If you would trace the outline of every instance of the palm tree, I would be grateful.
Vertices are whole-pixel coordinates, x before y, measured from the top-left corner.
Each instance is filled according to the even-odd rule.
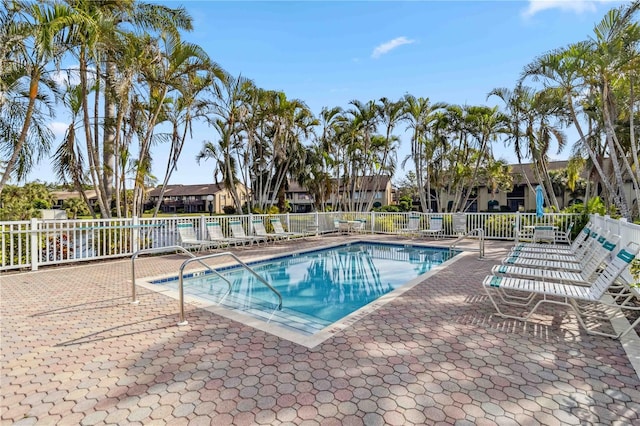
[[[548,172],[548,153],[553,138],[557,143],[559,152],[563,149],[566,142],[565,136],[561,129],[563,124],[567,122],[568,113],[561,92],[552,88],[536,91],[519,83],[513,91],[503,88],[495,89],[490,92],[488,96],[497,96],[504,102],[510,118],[508,143],[512,141],[519,164],[522,164],[522,158],[530,158],[537,182],[544,186],[547,203],[558,208],[558,204],[554,194]],[[529,181],[527,183],[531,192],[535,191]]]
[[[600,181],[605,186],[607,193],[612,195],[616,192],[608,176],[604,171],[600,162],[599,150],[594,150],[591,142],[595,139],[588,136],[583,129],[578,113],[578,108],[585,108],[582,94],[586,88],[586,77],[583,70],[587,67],[587,59],[590,54],[590,48],[588,43],[575,43],[566,48],[556,50],[537,58],[531,63],[526,66],[523,72],[522,79],[530,77],[535,81],[541,81],[546,88],[561,90],[564,95],[572,123],[575,127],[580,138],[573,150],[578,152],[584,149],[587,153],[598,174]]]
[[[419,190],[421,208],[423,212],[429,211],[431,207],[431,192],[429,170],[429,161],[431,156],[427,155],[427,133],[436,116],[434,113],[446,105],[442,103],[431,104],[428,98],[417,98],[412,95],[407,94],[404,98],[404,107],[402,119],[407,122],[407,129],[411,130],[411,152],[410,157],[414,163],[417,183]],[[425,196],[425,187],[427,196]]]
[[[139,138],[139,146],[138,161],[144,161],[149,157],[152,144],[159,139],[165,136],[155,134],[155,128],[158,124],[169,120],[172,109],[180,108],[180,105],[172,102],[171,92],[187,94],[187,83],[190,76],[209,69],[209,57],[199,46],[184,42],[168,33],[161,38],[162,43],[158,46],[155,54],[156,60],[143,67],[142,74],[148,83],[148,97],[149,103],[144,110],[144,120],[141,126],[144,130]],[[143,176],[145,169],[143,168],[138,170],[134,179],[134,211],[141,215],[144,198]],[[172,154],[176,162],[181,150],[182,142],[174,141]],[[179,133],[174,133],[170,138],[181,137]],[[204,87],[199,87],[197,91],[201,91]]]
[[[242,201],[237,190],[237,185],[240,181],[238,177],[238,168],[244,168],[242,162],[247,156],[246,147],[243,141],[243,127],[248,111],[246,101],[249,93],[256,89],[252,81],[242,76],[235,77],[225,72],[218,81],[208,87],[211,97],[206,104],[204,117],[208,124],[216,130],[220,137],[216,149],[214,144],[204,146],[198,159],[214,158],[216,162],[215,168],[221,173],[224,186],[231,194],[237,211],[242,211]]]
[[[98,196],[98,200],[103,218],[111,215],[110,207],[117,181],[116,155],[119,149],[117,141],[124,122],[123,114],[133,103],[129,97],[123,95],[121,82],[131,81],[132,75],[123,68],[123,64],[131,64],[123,56],[130,46],[141,45],[141,40],[145,41],[150,49],[139,54],[144,62],[145,53],[152,51],[155,44],[146,34],[162,33],[165,40],[179,40],[178,29],[191,30],[191,19],[183,8],[172,9],[164,6],[140,2],[135,0],[127,0],[116,2],[100,2],[84,0],[66,0],[77,16],[82,18],[67,30],[67,44],[74,48],[80,64],[80,83],[83,90],[83,119],[91,179]],[[96,90],[91,113],[89,105],[89,89],[92,80],[96,82]],[[103,117],[99,117],[99,106],[102,98],[104,110]],[[136,160],[141,164],[148,160],[141,157]],[[154,81],[145,80],[144,83],[154,86]],[[138,202],[141,190],[136,190]],[[128,90],[124,90],[125,95],[129,95]]]
[[[637,23],[633,22],[634,15],[640,8],[640,2],[636,1],[630,4],[610,10],[600,23],[594,29],[595,36],[590,39],[591,54],[589,58],[589,69],[596,80],[594,82],[601,99],[601,108],[608,149],[618,190],[613,195],[614,200],[622,216],[631,221],[631,209],[624,190],[624,183],[620,161],[624,163],[627,170],[631,173],[631,168],[627,161],[614,126],[614,121],[617,117],[614,82],[627,66],[626,62],[621,63],[621,59],[628,60],[628,52],[635,50],[640,38],[640,30]],[[634,187],[638,189],[638,182],[634,181]],[[640,190],[636,189],[636,194],[640,196]],[[637,156],[637,151],[631,154]]]
[[[3,93],[0,105],[0,128],[7,137],[2,145],[10,154],[0,180],[0,194],[8,181],[10,176],[14,174],[20,179],[26,175],[35,162],[44,154],[48,152],[53,135],[45,125],[47,118],[54,116],[53,101],[58,95],[56,84],[49,76],[48,66],[53,62],[59,61],[63,52],[60,48],[61,29],[74,19],[71,10],[59,4],[49,7],[36,4],[25,4],[15,3],[10,6],[5,3],[8,12],[2,15],[3,22],[2,39],[15,41],[8,46],[3,47],[3,66],[0,71]]]
[[[95,212],[92,205],[89,201],[85,191],[86,175],[84,171],[85,165],[85,159],[77,137],[77,128],[79,125],[79,116],[82,103],[82,94],[81,87],[77,85],[73,86],[69,85],[66,92],[63,97],[63,102],[67,107],[71,113],[71,122],[66,131],[62,142],[57,149],[54,155],[53,162],[53,166],[57,178],[62,182],[66,182],[70,180],[75,190],[81,194],[81,196],[89,210],[91,215],[95,218]]]
[[[465,192],[465,198],[460,205],[466,209],[471,193],[471,188],[475,185],[476,179],[480,171],[481,165],[494,163],[491,143],[496,141],[499,135],[506,132],[506,126],[508,118],[503,114],[499,112],[497,107],[491,108],[483,106],[472,107],[472,106],[467,108],[468,116],[468,123],[470,127],[470,132],[477,142],[477,152],[475,164],[473,168],[471,179]]]

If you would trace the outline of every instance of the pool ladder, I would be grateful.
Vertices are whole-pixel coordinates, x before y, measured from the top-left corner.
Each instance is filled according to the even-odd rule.
[[[484,244],[484,230],[481,228],[477,228],[469,231],[465,234],[458,237],[454,242],[450,244],[449,248],[450,252],[454,250],[457,244],[473,234],[477,234],[479,238],[478,237],[479,243],[479,257],[481,260],[484,256],[485,251]]]
[[[227,294],[231,291],[232,284],[216,270],[208,266],[203,260],[218,257],[228,256],[235,260],[239,265],[250,273],[276,295],[278,299],[277,309],[282,310],[282,295],[262,277],[258,274],[250,267],[242,261],[234,254],[230,252],[215,253],[202,256],[196,256],[181,246],[168,246],[166,247],[151,248],[139,250],[131,256],[132,263],[132,303],[136,304],[140,302],[136,299],[135,278],[135,259],[142,254],[174,252],[180,251],[190,256],[190,258],[184,261],[181,265],[179,271],[179,320],[178,325],[187,325],[188,323],[185,318],[184,309],[184,290],[183,286],[184,274],[184,270],[190,263],[197,262],[204,266],[208,270],[216,275],[228,284]]]

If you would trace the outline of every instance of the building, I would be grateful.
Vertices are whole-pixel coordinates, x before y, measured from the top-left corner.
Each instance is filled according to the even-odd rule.
[[[539,184],[531,163],[524,164],[511,164],[512,172],[514,179],[514,186],[510,192],[497,192],[492,200],[491,189],[484,185],[478,185],[477,190],[477,198],[467,211],[498,211],[502,210],[514,212],[519,211],[534,211],[536,207],[535,187]],[[556,193],[556,198],[558,202],[558,206],[561,210],[575,203],[584,201],[584,196],[575,197],[566,189],[563,193]],[[632,209],[637,209],[637,203],[631,181],[627,176],[625,180],[624,191]],[[548,164],[548,171],[558,171],[567,168],[568,161],[553,161]],[[611,173],[611,163],[607,158],[603,164],[603,168],[606,173]],[[588,170],[584,169],[581,176],[585,181],[589,179]]]
[[[346,209],[345,203],[347,199],[351,199],[353,204],[360,210],[365,209],[372,196],[373,198],[373,207],[378,207],[393,204],[394,191],[391,185],[391,180],[389,176],[381,176],[377,181],[373,176],[360,177],[357,188],[351,195],[346,193],[349,189],[342,184],[337,188],[338,180],[332,179],[332,186],[337,189],[337,194],[336,193],[330,194],[326,204],[336,209]],[[301,213],[313,211],[315,205],[315,201],[312,195],[296,181],[289,181],[285,195],[291,209],[291,213]]]
[[[160,212],[165,213],[224,213],[225,207],[235,207],[232,195],[222,184],[206,184],[184,185],[177,184],[175,185],[167,185],[164,192],[162,202],[160,206]],[[149,209],[155,207],[161,192],[161,187],[157,187],[147,192],[147,197],[148,201],[145,208]],[[247,191],[244,185],[239,184],[237,190],[243,204],[247,201]]]
[[[348,205],[354,205],[357,210],[361,211],[367,208],[369,201],[373,199],[372,207],[376,208],[379,207],[393,204],[393,190],[390,176],[364,176],[358,178],[353,190],[347,185],[341,184],[338,189],[337,193],[332,193],[327,203],[339,209],[348,209]],[[337,186],[337,181],[333,180],[334,187]]]
[[[51,209],[63,209],[64,202],[70,199],[75,198],[83,200],[81,193],[77,191],[52,191],[51,193],[54,199],[54,204]],[[98,208],[97,194],[95,190],[86,190],[85,193],[89,202],[94,209]]]
[[[290,181],[288,183],[288,188],[285,193],[285,197],[289,204],[292,213],[305,213],[313,211],[315,201],[312,195],[296,181]]]

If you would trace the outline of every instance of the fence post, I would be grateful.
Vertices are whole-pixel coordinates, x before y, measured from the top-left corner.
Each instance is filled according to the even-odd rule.
[[[521,215],[520,217],[520,211],[516,212],[516,217],[514,225],[513,233],[514,233],[515,244],[518,244],[519,242],[519,232],[521,220],[520,222]]]
[[[286,222],[287,228],[286,228],[288,232],[291,232],[290,221],[290,217],[289,212],[286,212],[285,216],[285,220]]]
[[[376,212],[372,211],[370,213],[370,232],[373,234],[375,230],[375,213]]]
[[[29,235],[30,241],[31,270],[35,272],[38,268],[39,256],[38,258],[39,246],[39,241],[38,234],[39,236],[38,227],[38,219],[34,218],[31,218],[30,223]]]
[[[199,219],[199,237],[201,240],[205,240],[206,238],[206,219],[204,215],[201,215]]]
[[[131,218],[131,226],[132,224],[131,230],[132,252],[132,254],[137,252],[139,249],[139,238],[141,229],[139,223],[139,219],[136,215]]]

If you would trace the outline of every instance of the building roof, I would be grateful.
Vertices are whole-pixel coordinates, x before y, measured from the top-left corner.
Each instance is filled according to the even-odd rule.
[[[360,177],[361,182],[359,185],[359,189],[366,191],[375,191],[385,190],[387,185],[391,179],[389,176],[384,175],[379,178],[377,188],[375,185],[375,177],[371,176]],[[294,193],[307,193],[308,189],[300,185],[297,181],[289,180],[287,192]],[[337,179],[332,179],[332,183],[335,185],[337,183]],[[341,190],[344,186],[344,181],[341,181]]]
[[[176,184],[174,185],[167,185],[164,194],[165,197],[176,196],[200,196],[213,195],[225,189],[222,184],[200,184],[188,185]],[[161,186],[154,188],[148,192],[148,197],[159,197],[161,190]]]
[[[60,200],[64,201],[73,198],[77,198],[82,199],[82,195],[77,191],[52,191],[51,193],[56,200]],[[95,190],[86,190],[85,193],[89,200],[97,199],[97,194]]]
[[[391,179],[390,176],[383,175],[378,177],[372,176],[366,176],[357,178],[359,181],[357,186],[359,190],[368,191],[377,191],[384,190],[387,186]],[[344,181],[341,181],[341,186],[340,190],[344,188]],[[333,181],[335,183],[338,181],[334,178]]]
[[[511,170],[512,168],[512,173],[515,177],[514,184],[518,185],[525,184],[527,181],[526,177],[530,183],[535,184],[539,183],[534,172],[533,163],[527,163],[519,164],[510,164]],[[568,161],[550,161],[547,167],[549,171],[565,169],[568,165]],[[587,177],[585,173],[583,173],[583,177]]]

